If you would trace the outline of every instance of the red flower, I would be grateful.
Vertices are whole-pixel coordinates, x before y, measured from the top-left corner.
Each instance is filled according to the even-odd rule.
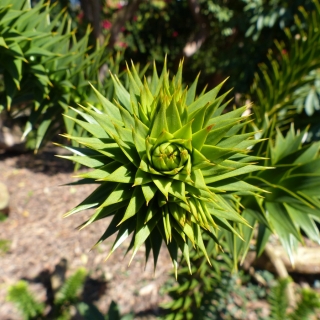
[[[117,45],[122,48],[126,48],[127,46],[128,45],[124,42],[121,41],[117,42]]]
[[[77,20],[78,18],[79,22],[82,22],[82,20],[84,16],[84,12],[82,11],[77,15]]]
[[[111,29],[112,25],[112,23],[110,21],[106,20],[105,19],[102,23],[102,28],[105,29],[109,29],[107,30]]]
[[[177,37],[178,36],[178,32],[176,31],[175,30],[172,34],[172,37]]]

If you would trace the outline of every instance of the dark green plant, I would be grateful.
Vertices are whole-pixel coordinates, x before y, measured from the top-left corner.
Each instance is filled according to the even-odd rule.
[[[45,314],[45,307],[44,303],[40,303],[29,290],[27,281],[20,281],[16,284],[10,287],[8,291],[7,300],[15,304],[23,316],[25,320],[39,320],[43,319],[66,320],[71,320],[71,306],[75,307],[78,313],[82,316],[84,320],[132,320],[133,316],[129,314],[122,316],[120,315],[118,307],[116,303],[112,301],[107,314],[103,315],[92,303],[87,303],[81,300],[80,296],[83,290],[85,280],[88,272],[83,268],[80,268],[63,283],[54,296],[52,305],[50,305],[49,311]]]
[[[255,73],[255,80],[251,89],[251,95],[255,102],[253,106],[257,127],[266,131],[270,121],[276,116],[277,126],[284,125],[293,120],[297,120],[297,105],[302,104],[297,101],[309,100],[308,93],[301,89],[307,84],[314,85],[317,75],[316,71],[319,67],[319,62],[317,58],[320,51],[319,32],[319,28],[320,6],[318,1],[314,1],[316,9],[311,12],[307,13],[304,8],[300,8],[301,14],[306,20],[309,16],[308,23],[302,23],[300,19],[296,16],[296,31],[295,35],[286,28],[287,43],[276,41],[277,50],[270,51],[268,56],[269,62],[265,64],[260,65],[260,72]],[[313,119],[305,119],[310,122]],[[307,104],[305,108],[310,108]],[[272,134],[276,134],[274,130]]]
[[[314,10],[313,1],[307,0],[308,1],[299,0],[295,0],[290,3],[282,0],[270,0],[272,1],[261,0],[263,1],[257,0],[252,1],[248,0],[243,0],[244,3],[246,3],[244,10],[248,14],[250,26],[246,32],[246,37],[252,37],[253,41],[257,41],[261,35],[262,31],[265,29],[275,29],[276,26],[281,29],[290,28],[294,30],[295,26],[294,21],[295,15],[298,11],[297,9],[302,6],[309,11]]]
[[[79,268],[73,275],[68,278],[55,295],[54,300],[54,306],[52,312],[53,318],[62,319],[66,319],[66,320],[70,318],[69,309],[71,305],[75,305],[79,300],[79,295],[83,288],[84,282],[86,278],[87,273],[84,268]]]
[[[79,302],[79,294],[83,287],[86,276],[87,271],[83,268],[79,269],[63,283],[57,292],[54,298],[53,304],[49,313],[44,315],[44,304],[37,302],[35,298],[28,288],[28,283],[25,281],[19,281],[17,284],[10,287],[8,293],[7,299],[15,304],[25,319],[47,319],[48,317],[53,319],[66,320],[70,319],[70,306],[75,305]]]
[[[309,77],[310,71],[318,67],[318,54],[320,47],[318,34],[320,11],[319,3],[315,1],[316,10],[312,12],[308,25],[302,27],[298,19],[296,24],[301,38],[291,38],[292,43],[287,53],[281,51],[282,47],[279,44],[282,60],[271,59],[270,65],[261,66],[262,76],[258,76],[252,88],[253,95],[257,99],[253,109],[256,119],[252,126],[262,131],[256,137],[267,139],[258,146],[253,147],[252,151],[255,156],[266,157],[263,165],[275,167],[271,174],[267,175],[261,172],[249,174],[245,179],[252,184],[254,180],[258,186],[270,192],[263,198],[243,197],[242,202],[246,209],[247,214],[251,215],[254,220],[259,223],[259,233],[257,239],[257,250],[259,254],[263,251],[264,246],[271,233],[275,232],[292,260],[293,253],[299,242],[303,242],[301,231],[302,229],[310,239],[319,242],[319,230],[315,223],[320,220],[320,196],[317,191],[320,185],[320,164],[319,153],[320,147],[319,142],[305,143],[309,130],[302,125],[297,116],[297,110],[294,104],[297,94],[296,89],[314,80]],[[293,124],[289,125],[294,119],[298,125],[303,127],[303,130],[295,130]],[[305,10],[301,9],[301,13],[305,14]]]
[[[43,303],[39,303],[35,298],[31,292],[29,291],[27,282],[23,281],[19,281],[18,283],[14,285],[9,288],[7,297],[8,301],[13,302],[17,307],[22,314],[25,320],[35,319],[39,319],[39,316],[43,314],[45,307]]]
[[[86,320],[92,320],[90,319],[99,320],[133,320],[135,316],[131,313],[123,315],[120,314],[119,307],[113,300],[110,305],[109,309],[106,315],[103,315],[97,308],[92,305],[89,305],[83,302],[81,302],[77,304],[77,308],[81,316]]]
[[[179,270],[178,277],[178,283],[167,291],[173,301],[162,305],[166,312],[162,319],[169,320],[187,319],[212,320],[217,320],[228,319],[232,320],[239,319],[247,319],[250,313],[254,312],[257,318],[263,320],[263,314],[261,309],[253,307],[248,309],[248,305],[261,300],[266,300],[271,284],[274,282],[273,275],[267,272],[257,272],[261,278],[267,282],[266,287],[256,283],[251,276],[246,274],[242,271],[238,273],[232,271],[232,262],[230,257],[226,254],[217,253],[214,249],[216,256],[212,255],[212,261],[216,261],[215,273],[209,268],[199,267],[200,272],[196,272],[191,275],[184,269]],[[193,261],[197,266],[202,261],[198,258]]]
[[[167,312],[163,319],[168,320],[188,319],[211,320],[226,320],[247,319],[250,312],[255,314],[256,318],[262,320],[296,320],[301,319],[309,320],[312,316],[315,317],[319,314],[320,303],[319,294],[311,289],[303,289],[297,292],[300,297],[296,306],[289,311],[289,304],[286,292],[290,279],[284,279],[274,280],[272,274],[264,272],[258,272],[259,276],[266,280],[266,287],[256,283],[251,277],[242,273],[232,273],[230,267],[222,260],[218,260],[221,264],[220,269],[222,271],[219,277],[212,277],[212,272],[209,270],[201,275],[196,273],[191,275],[183,271],[183,269],[179,270],[178,284],[168,291],[173,301],[162,306]],[[269,316],[266,319],[266,312],[262,313],[261,310],[252,308],[248,309],[247,304],[262,300],[268,303]],[[194,300],[193,293],[197,287],[195,283],[199,286],[197,292],[199,298]],[[210,283],[213,286],[207,286],[206,283]],[[181,301],[188,302],[188,304],[181,303]]]
[[[106,80],[109,76],[107,72],[103,73],[99,70],[103,65],[118,73],[119,55],[114,61],[106,51],[106,42],[102,45],[97,44],[93,49],[88,45],[90,32],[90,27],[81,39],[77,39],[75,31],[71,29],[71,21],[69,16],[63,11],[51,18],[51,13],[54,7],[48,2],[41,1],[32,8],[30,0],[3,0],[0,5],[0,74],[4,85],[0,93],[0,101],[3,109],[7,109],[7,116],[21,121],[25,126],[23,137],[31,137],[29,146],[35,149],[39,148],[43,141],[48,139],[63,127],[70,133],[82,134],[74,123],[62,117],[62,113],[70,115],[76,115],[68,106],[76,107],[78,102],[85,100],[94,102],[88,80],[92,83],[106,95],[112,98],[113,90],[110,86],[111,82]]]
[[[300,291],[301,296],[299,301],[296,307],[290,312],[288,312],[289,305],[286,293],[286,289],[291,280],[287,278],[288,279],[280,279],[276,285],[271,288],[270,294],[268,300],[270,304],[271,309],[270,316],[270,320],[309,320],[312,315],[319,314],[320,302],[320,295],[311,289],[304,289]]]
[[[271,291],[268,299],[271,307],[271,313],[270,318],[275,320],[284,319],[286,318],[287,313],[287,309],[289,305],[289,303],[288,298],[286,293],[286,289],[290,280],[288,278],[286,279],[279,280],[278,284],[273,287]]]
[[[229,286],[231,283],[231,275],[233,268],[233,263],[232,259],[228,254],[220,252],[212,239],[208,240],[204,239],[212,268],[207,262],[203,254],[193,251],[190,255],[190,260],[192,267],[192,274],[191,274],[185,261],[181,261],[181,267],[178,271],[177,283],[171,288],[167,290],[173,301],[162,305],[163,308],[169,310],[164,318],[168,320],[173,319],[200,319],[210,308],[212,304],[213,296],[216,295],[216,300],[219,300],[219,290],[225,291],[225,296],[227,296],[230,290],[234,290],[234,286]],[[223,303],[218,306],[223,308]]]
[[[319,68],[310,72],[310,78],[315,80],[307,83],[295,91],[297,96],[298,96],[295,100],[293,104],[297,107],[297,113],[301,114],[304,110],[305,114],[310,117],[317,114],[320,109],[319,97],[320,91],[320,75]],[[313,122],[311,118],[309,120]]]
[[[274,142],[269,140],[265,156],[270,158],[265,160],[265,164],[275,167],[272,174],[267,176],[262,173],[255,175],[249,175],[246,180],[251,182],[256,181],[258,185],[270,192],[263,198],[257,198],[247,197],[242,200],[248,214],[255,218],[260,225],[257,241],[257,250],[259,254],[262,252],[265,244],[272,231],[276,233],[292,261],[293,261],[293,254],[299,242],[303,243],[301,229],[312,240],[319,242],[319,231],[315,221],[319,221],[320,217],[320,202],[319,195],[317,191],[320,186],[320,163],[319,154],[320,144],[315,142],[310,145],[303,145],[302,142],[306,131],[296,134],[292,126],[290,130],[284,138],[282,134],[278,129]]]

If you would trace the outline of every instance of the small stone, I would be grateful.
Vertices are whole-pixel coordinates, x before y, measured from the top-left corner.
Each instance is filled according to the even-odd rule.
[[[104,277],[106,281],[111,281],[113,278],[113,274],[110,272],[106,271],[104,274]]]
[[[12,151],[23,152],[26,150],[24,141],[21,141],[22,133],[21,128],[17,125],[15,125],[11,128],[2,125],[1,120],[3,119],[0,119],[0,153],[2,153],[6,151]]]
[[[23,217],[24,216],[25,217],[29,217],[29,211],[25,210],[22,212]]]
[[[7,215],[8,215],[9,211],[9,202],[10,198],[8,190],[6,185],[5,184],[0,182],[0,213]]]
[[[139,295],[142,296],[149,296],[156,293],[157,291],[156,285],[153,283],[151,283],[143,287],[139,290]]]
[[[86,265],[88,261],[88,256],[86,254],[82,254],[81,256],[81,260],[84,265]]]

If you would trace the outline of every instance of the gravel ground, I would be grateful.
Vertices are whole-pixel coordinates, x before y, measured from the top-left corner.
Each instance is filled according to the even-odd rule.
[[[0,239],[9,240],[9,251],[0,253],[0,320],[18,320],[22,318],[12,304],[6,301],[7,288],[21,279],[29,281],[32,290],[38,298],[45,302],[46,292],[43,283],[49,274],[53,272],[57,264],[67,261],[67,276],[71,274],[78,268],[82,266],[86,267],[90,277],[86,284],[86,297],[95,303],[101,311],[106,312],[112,300],[116,301],[119,305],[122,313],[131,312],[145,314],[144,319],[151,318],[157,314],[159,303],[168,301],[168,297],[158,289],[169,279],[168,275],[172,267],[170,260],[164,249],[160,255],[156,272],[154,273],[152,260],[145,266],[143,249],[138,253],[128,268],[128,263],[130,256],[124,258],[125,248],[119,249],[108,260],[104,261],[112,245],[112,239],[104,242],[95,249],[90,250],[105,230],[109,222],[106,218],[80,231],[75,228],[90,216],[90,212],[78,213],[65,219],[62,215],[79,203],[93,190],[93,186],[61,186],[74,180],[72,163],[54,156],[55,150],[49,149],[36,156],[32,154],[10,155],[0,155],[0,181],[7,185],[10,195],[10,209],[9,218],[0,224]]]

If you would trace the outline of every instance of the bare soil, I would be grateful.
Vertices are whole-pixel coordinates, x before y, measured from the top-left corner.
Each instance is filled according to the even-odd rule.
[[[67,262],[67,277],[80,267],[85,267],[89,273],[85,289],[87,298],[95,303],[102,312],[106,313],[112,300],[118,303],[122,313],[132,312],[143,315],[143,319],[152,318],[157,314],[159,303],[168,301],[168,297],[161,292],[160,288],[167,280],[172,267],[170,259],[164,249],[160,255],[155,274],[151,260],[145,265],[144,250],[139,251],[128,268],[129,255],[124,258],[125,247],[117,250],[108,260],[104,261],[112,245],[112,238],[91,251],[93,246],[108,226],[109,220],[104,219],[80,231],[75,228],[90,216],[90,212],[81,212],[64,219],[62,215],[78,204],[95,188],[91,185],[79,186],[61,186],[67,183],[75,181],[72,163],[54,156],[56,150],[50,148],[38,155],[29,153],[17,155],[13,154],[0,155],[0,181],[7,185],[10,195],[10,211],[8,219],[0,223],[0,240],[9,240],[9,248],[6,252],[0,251],[0,319],[5,320],[20,320],[21,316],[13,305],[5,300],[9,286],[21,279],[27,280],[36,296],[42,301],[46,301],[46,291],[44,285],[48,275],[55,270],[57,264]]]

